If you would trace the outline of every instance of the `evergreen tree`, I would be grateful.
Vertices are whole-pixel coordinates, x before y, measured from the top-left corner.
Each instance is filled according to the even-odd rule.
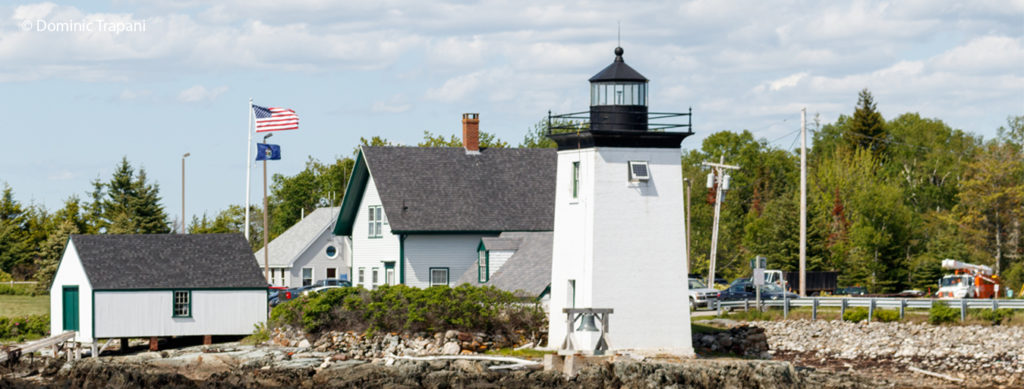
[[[872,95],[867,89],[863,89],[859,94],[858,103],[852,119],[849,124],[849,128],[847,133],[848,142],[858,148],[862,148],[870,150],[874,155],[879,156],[884,152],[888,139],[884,128],[885,124],[883,117],[877,112],[875,103]]]
[[[138,175],[125,157],[115,170],[110,181],[105,184],[94,183],[93,203],[90,207],[90,214],[98,215],[95,221],[97,226],[96,231],[102,233],[127,234],[170,233],[167,216],[160,202],[158,184],[149,184],[144,169],[139,169]]]
[[[28,230],[28,218],[25,209],[14,199],[12,189],[5,184],[0,199],[0,271],[10,273],[15,266],[31,261],[33,245]]]

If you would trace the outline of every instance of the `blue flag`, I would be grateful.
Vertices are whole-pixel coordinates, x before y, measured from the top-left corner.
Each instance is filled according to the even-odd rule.
[[[280,160],[281,156],[280,149],[280,145],[271,144],[257,143],[258,148],[257,152],[256,161],[265,160]]]

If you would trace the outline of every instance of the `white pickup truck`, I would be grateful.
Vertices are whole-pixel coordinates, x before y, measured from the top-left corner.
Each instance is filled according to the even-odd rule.
[[[688,278],[689,294],[689,305],[691,310],[695,310],[699,307],[714,308],[718,299],[718,290],[712,288],[708,288],[701,280],[694,278]]]

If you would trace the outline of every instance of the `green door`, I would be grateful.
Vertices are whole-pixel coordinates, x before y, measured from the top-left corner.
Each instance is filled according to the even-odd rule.
[[[79,303],[78,286],[63,286],[62,303],[63,311],[62,315],[63,321],[63,330],[67,331],[68,330],[79,331]]]

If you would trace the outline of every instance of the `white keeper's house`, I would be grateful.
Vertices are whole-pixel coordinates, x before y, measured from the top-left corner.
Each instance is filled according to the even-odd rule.
[[[353,284],[371,288],[385,284],[402,284],[423,288],[435,285],[457,286],[456,281],[468,271],[489,267],[486,256],[481,256],[481,242],[484,237],[497,237],[505,232],[528,232],[551,231],[553,227],[556,152],[552,149],[479,148],[479,115],[466,113],[463,117],[463,147],[361,147],[341,207],[333,233],[345,237],[351,252],[351,279]],[[543,284],[549,282],[549,274],[537,274]]]
[[[142,234],[138,235],[71,235],[50,288],[51,335],[75,330],[77,341],[95,344],[97,339],[185,336],[243,335],[252,333],[254,325],[267,320],[267,283],[255,262],[249,244],[241,234]]]
[[[315,210],[268,243],[269,251],[265,253],[263,247],[255,253],[256,261],[261,268],[261,272],[265,271],[265,262],[269,263],[269,280],[272,285],[291,288],[311,285],[323,279],[344,279],[348,277],[349,251],[346,239],[331,233],[339,211],[339,207],[322,207]]]

